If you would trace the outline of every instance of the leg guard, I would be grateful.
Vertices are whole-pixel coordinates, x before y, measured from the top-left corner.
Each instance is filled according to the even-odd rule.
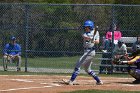
[[[131,69],[130,71],[129,69],[129,74],[137,80],[140,80],[140,69]]]
[[[70,80],[73,81],[75,80],[78,75],[80,71],[80,68],[75,68]]]

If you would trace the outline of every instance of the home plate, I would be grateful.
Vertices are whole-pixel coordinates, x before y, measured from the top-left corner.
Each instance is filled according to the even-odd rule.
[[[62,86],[58,84],[52,84],[54,83],[50,84],[50,85],[55,86]]]

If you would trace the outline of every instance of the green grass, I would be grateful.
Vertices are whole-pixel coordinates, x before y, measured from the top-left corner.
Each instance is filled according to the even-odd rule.
[[[76,59],[77,61],[79,57],[77,56],[73,56],[75,57],[50,57],[46,58],[48,57],[44,58],[39,58],[41,57],[33,58],[29,58],[28,60],[29,64],[28,65],[32,67],[42,67],[57,68],[69,68],[73,67],[74,63],[75,65]]]
[[[54,74],[54,73],[40,72],[26,72],[22,71],[20,72],[14,71],[0,71],[0,75],[57,75],[57,73]],[[64,75],[60,73],[59,73],[58,75]],[[68,74],[67,73],[67,75],[68,75]]]
[[[75,65],[77,61],[81,56],[77,56],[67,57],[68,56],[64,57],[37,57],[37,56],[33,58],[28,58],[27,61],[28,61],[27,65],[28,67],[39,68],[50,68],[54,69],[52,68],[57,69],[74,69]],[[99,70],[99,67],[101,60],[95,59],[93,57],[93,61],[92,68],[94,70]],[[25,67],[25,58],[22,57],[22,67]],[[98,54],[94,57],[97,58],[101,58],[102,55],[100,54]],[[1,63],[0,61],[0,66],[2,66],[2,59],[0,59]],[[15,66],[15,64],[10,64],[10,66]],[[97,65],[95,67],[95,64],[99,64]],[[80,68],[83,69],[83,67]]]
[[[68,73],[55,73],[41,72],[27,72],[23,71],[19,72],[15,71],[1,71],[0,69],[0,75],[61,75],[62,76],[63,75],[68,76],[72,75],[70,73],[66,74]],[[83,75],[82,73],[81,75]]]
[[[74,67],[76,62],[79,58],[79,56],[75,56],[73,57],[39,57],[29,58],[27,59],[28,63],[28,67],[41,68],[65,68],[63,69],[67,68],[65,69],[69,68],[73,68]],[[22,58],[22,67],[26,66],[25,65],[25,58]],[[2,59],[0,59],[0,66],[2,66]],[[9,66],[13,66],[15,64],[9,64]]]
[[[65,93],[139,93],[139,91],[123,91],[109,90],[78,90],[80,91],[67,92],[62,92]]]
[[[71,69],[73,69],[77,61],[81,56],[74,56],[72,57],[39,57],[29,58],[27,59],[28,63],[29,68],[30,67],[39,68],[59,68],[68,69],[66,68]],[[100,60],[95,59],[93,64],[99,64],[100,62]],[[24,68],[25,64],[25,58],[22,58],[22,65]],[[0,59],[0,66],[2,66],[2,59]],[[96,57],[94,58],[98,58],[102,55],[96,55]]]
[[[46,57],[42,58],[40,57],[32,58],[28,58],[28,66],[33,67],[40,67],[44,68],[42,67],[47,68],[45,67],[54,68],[66,68],[67,69],[68,68],[73,69],[73,68],[75,65],[77,61],[80,57],[81,56],[74,56],[72,57]],[[100,60],[95,59],[93,64],[100,64]],[[97,55],[95,58],[99,57],[101,55]]]

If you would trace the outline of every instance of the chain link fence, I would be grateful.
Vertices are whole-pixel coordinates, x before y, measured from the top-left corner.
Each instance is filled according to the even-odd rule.
[[[75,63],[83,53],[83,44],[81,34],[84,32],[82,28],[83,23],[88,19],[93,20],[96,26],[99,26],[98,31],[99,29],[101,41],[97,47],[97,53],[95,59],[93,59],[93,64],[92,66],[94,70],[99,71],[99,67],[101,62],[102,56],[101,48],[102,44],[102,38],[108,30],[110,25],[115,23],[119,24],[121,32],[122,32],[123,36],[128,37],[136,36],[140,35],[140,15],[139,17],[140,11],[140,5],[124,5],[102,4],[30,4],[22,3],[24,4],[5,3],[1,3],[0,6],[1,15],[0,18],[0,47],[2,53],[4,45],[9,42],[9,38],[12,34],[17,37],[17,41],[22,47],[22,69],[26,71],[35,72],[44,72],[67,73],[72,72],[74,67]],[[2,59],[0,64],[2,70]],[[1,57],[2,58],[2,54]]]

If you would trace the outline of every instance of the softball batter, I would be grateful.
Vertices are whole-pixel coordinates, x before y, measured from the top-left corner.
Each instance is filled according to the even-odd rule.
[[[100,39],[99,32],[96,30],[95,29],[94,24],[95,23],[89,20],[87,20],[86,22],[85,20],[84,27],[83,25],[85,31],[82,35],[84,42],[84,53],[77,62],[73,73],[72,74],[72,75],[69,81],[67,82],[66,83],[66,84],[71,85],[73,85],[73,81],[75,80],[78,75],[79,74],[81,65],[83,65],[85,71],[90,75],[96,80],[96,84],[98,85],[102,85],[103,83],[95,73],[93,70],[91,70],[92,59],[95,55],[95,44],[99,44],[99,37]]]

